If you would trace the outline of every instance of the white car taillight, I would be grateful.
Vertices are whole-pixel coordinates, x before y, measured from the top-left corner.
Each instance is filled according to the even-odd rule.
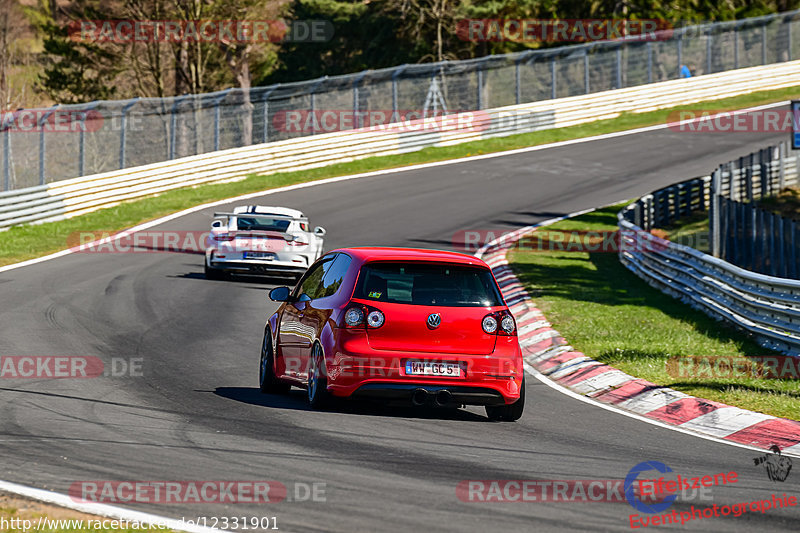
[[[482,327],[484,331],[488,334],[492,334],[496,332],[498,325],[497,320],[492,315],[488,315],[483,318],[482,323]]]
[[[345,324],[350,327],[354,327],[358,326],[362,324],[364,320],[364,313],[360,308],[356,307],[351,307],[346,311],[345,316]]]
[[[511,335],[515,330],[515,324],[514,320],[512,316],[507,314],[501,319],[501,328],[506,334]]]
[[[367,317],[367,323],[369,327],[375,328],[379,328],[384,324],[385,320],[385,316],[381,311],[377,310],[372,310]]]

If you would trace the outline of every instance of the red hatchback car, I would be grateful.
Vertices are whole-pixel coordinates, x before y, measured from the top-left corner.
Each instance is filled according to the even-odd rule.
[[[451,252],[395,248],[349,248],[332,251],[315,262],[292,289],[281,286],[270,291],[270,299],[283,303],[266,323],[260,362],[260,390],[265,393],[286,393],[292,385],[307,389],[311,407],[319,408],[332,396],[373,398],[442,406],[484,405],[490,420],[519,420],[524,408],[524,371],[514,318],[504,301],[490,268],[478,258]]]

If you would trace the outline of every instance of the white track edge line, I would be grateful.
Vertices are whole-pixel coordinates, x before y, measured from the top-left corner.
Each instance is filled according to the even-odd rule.
[[[4,481],[0,481],[0,490],[84,513],[110,518],[153,525],[162,525],[174,530],[192,533],[216,533],[224,530],[190,524],[184,521],[100,503],[76,502],[69,496],[42,489],[33,488],[18,484]]]

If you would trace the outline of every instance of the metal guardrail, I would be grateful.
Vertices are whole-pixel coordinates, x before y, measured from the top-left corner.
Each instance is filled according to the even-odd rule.
[[[800,281],[769,276],[750,271],[689,247],[668,241],[647,232],[653,228],[670,223],[684,214],[705,210],[711,200],[718,217],[729,205],[739,203],[727,197],[744,194],[751,198],[760,197],[761,191],[779,190],[778,186],[797,181],[798,169],[796,156],[785,157],[786,152],[778,147],[770,147],[758,157],[747,156],[747,162],[758,161],[757,165],[740,164],[723,165],[712,175],[690,180],[656,191],[637,200],[619,213],[618,221],[622,242],[619,259],[625,266],[652,286],[681,300],[715,318],[724,320],[752,334],[763,346],[800,357]],[[717,221],[711,228],[711,243],[718,242],[726,233]],[[783,249],[780,257],[786,257]]]
[[[173,189],[206,183],[244,179],[247,175],[303,170],[367,157],[405,153],[431,146],[444,146],[490,138],[575,125],[618,116],[624,112],[648,111],[683,104],[738,95],[758,90],[774,89],[800,84],[800,61],[763,66],[606,92],[470,113],[465,121],[456,116],[447,125],[432,119],[412,124],[396,124],[386,128],[352,130],[287,140],[226,150],[85,177],[19,190],[0,192],[0,228],[27,223],[59,220]]]
[[[694,76],[791,61],[800,57],[800,10],[781,14],[676,29],[665,38],[653,41],[621,40],[522,52],[462,61],[409,65],[246,90],[230,89],[213,93],[162,98],[140,98],[122,101],[100,101],[77,105],[58,105],[43,111],[32,120],[45,124],[61,111],[76,116],[77,131],[49,131],[41,127],[17,131],[0,124],[0,191],[13,190],[221,150],[324,133],[325,110],[348,118],[349,124],[336,124],[343,129],[359,129],[373,119],[369,113],[403,114],[404,110],[428,113],[487,109],[643,85],[679,78],[681,64],[691,65]]]

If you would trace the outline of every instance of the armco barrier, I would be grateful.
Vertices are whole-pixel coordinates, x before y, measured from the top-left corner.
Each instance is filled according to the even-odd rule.
[[[752,334],[762,346],[796,356],[800,355],[800,281],[767,276],[751,272],[686,246],[674,243],[650,234],[634,223],[636,211],[643,209],[640,201],[626,207],[618,216],[619,228],[621,236],[620,259],[625,266],[652,286],[675,297],[715,318],[726,321]]]
[[[475,112],[473,123],[441,131],[434,128],[405,131],[390,126],[377,130],[362,129],[318,135],[215,152],[154,164],[56,182],[48,185],[0,193],[0,228],[26,223],[52,221],[71,217],[173,189],[206,183],[239,180],[250,174],[269,174],[283,171],[307,169],[369,157],[405,153],[431,146],[444,146],[488,138],[575,125],[597,120],[614,118],[625,112],[643,112],[684,104],[724,98],[756,91],[800,85],[800,60],[772,65],[736,70],[694,78],[674,80],[643,86]]]

